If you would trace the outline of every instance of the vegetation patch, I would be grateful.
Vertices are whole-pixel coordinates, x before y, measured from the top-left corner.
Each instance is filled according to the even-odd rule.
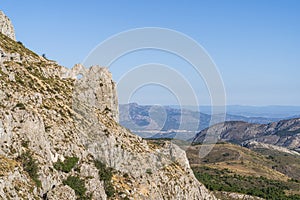
[[[22,147],[27,148],[28,148],[29,144],[29,141],[28,140],[25,140],[21,141],[21,143]]]
[[[146,173],[150,175],[152,175],[152,171],[149,167],[147,170],[146,168]]]
[[[55,163],[54,164],[54,168],[57,170],[62,171],[68,173],[73,169],[78,162],[79,160],[79,158],[75,157],[66,157],[64,161],[63,162],[61,161],[60,160]]]
[[[205,185],[209,190],[216,191],[221,191],[234,192],[246,194],[261,197],[265,199],[270,199],[293,200],[300,200],[300,195],[286,195],[285,191],[292,190],[296,190],[300,188],[300,184],[293,182],[286,182],[277,180],[273,180],[262,177],[244,176],[239,175],[235,174],[226,169],[220,170],[203,166],[199,167],[193,167],[194,173],[197,179]]]
[[[287,175],[292,178],[297,180],[300,181],[300,160],[298,155],[293,155],[288,153],[276,151],[270,149],[266,149],[260,148],[262,149],[254,149],[254,151],[263,155],[272,162],[272,169],[273,169]]]
[[[94,162],[95,166],[99,171],[98,173],[99,177],[100,180],[104,182],[104,188],[107,196],[110,197],[114,196],[115,192],[116,192],[113,186],[112,181],[113,171],[112,173],[112,168],[106,167],[106,165],[100,161],[99,160],[95,160]]]
[[[72,188],[75,192],[75,193],[79,198],[80,199],[88,199],[86,195],[85,194],[87,189],[86,189],[85,185],[84,180],[81,179],[77,176],[70,176],[65,180],[62,182],[64,183],[62,184],[67,185]]]
[[[3,176],[7,175],[8,173],[13,171],[17,164],[15,161],[2,156],[0,156],[0,177]]]
[[[36,184],[39,187],[41,187],[41,181],[39,179],[38,173],[39,169],[37,160],[33,158],[32,154],[28,151],[24,152],[26,153],[21,154],[18,158],[18,159],[21,163],[24,170],[28,173],[31,178]]]
[[[0,44],[3,49],[6,53],[18,53],[22,56],[26,56],[24,55],[30,56],[34,58],[39,58],[39,56],[30,50],[26,48],[19,42],[17,42],[13,40],[5,35],[1,33],[0,34]]]
[[[22,103],[17,103],[15,107],[16,108],[20,108],[18,109],[25,110],[26,109],[24,104]]]

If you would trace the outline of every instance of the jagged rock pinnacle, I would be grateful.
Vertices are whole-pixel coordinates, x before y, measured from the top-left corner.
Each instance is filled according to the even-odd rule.
[[[0,10],[0,32],[3,34],[16,41],[14,28],[9,18]]]

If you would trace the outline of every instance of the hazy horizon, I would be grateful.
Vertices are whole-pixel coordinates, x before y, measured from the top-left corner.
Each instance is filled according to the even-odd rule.
[[[126,103],[119,103],[119,105],[133,104],[137,103],[135,104],[146,106],[158,105],[158,106],[162,105],[160,106],[189,106],[212,107],[212,106],[208,104],[198,105],[187,105],[171,104],[151,104],[135,102],[130,102]],[[252,107],[299,107],[300,109],[300,105],[271,105],[273,104],[267,105],[254,105],[238,104],[227,104],[224,106],[231,106]],[[215,105],[215,107],[218,107],[218,105]]]

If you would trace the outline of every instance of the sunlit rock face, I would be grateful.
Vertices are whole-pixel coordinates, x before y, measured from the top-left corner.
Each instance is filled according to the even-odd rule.
[[[1,11],[0,12],[0,32],[5,35],[14,40],[16,40],[15,35],[14,28],[9,18]]]

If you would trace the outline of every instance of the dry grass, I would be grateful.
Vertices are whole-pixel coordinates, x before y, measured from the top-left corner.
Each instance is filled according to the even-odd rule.
[[[12,160],[2,156],[0,156],[0,176],[5,176],[9,173],[13,171],[16,166],[18,165],[16,161]]]
[[[216,144],[210,153],[204,158],[199,158],[198,153],[201,145],[191,146],[187,151],[187,155],[189,159],[191,166],[206,166],[217,169],[228,169],[233,172],[243,176],[248,176],[263,177],[276,180],[287,181],[290,177],[272,168],[276,163],[265,156],[261,154],[255,152],[248,149],[234,144],[223,143],[221,144]]]

